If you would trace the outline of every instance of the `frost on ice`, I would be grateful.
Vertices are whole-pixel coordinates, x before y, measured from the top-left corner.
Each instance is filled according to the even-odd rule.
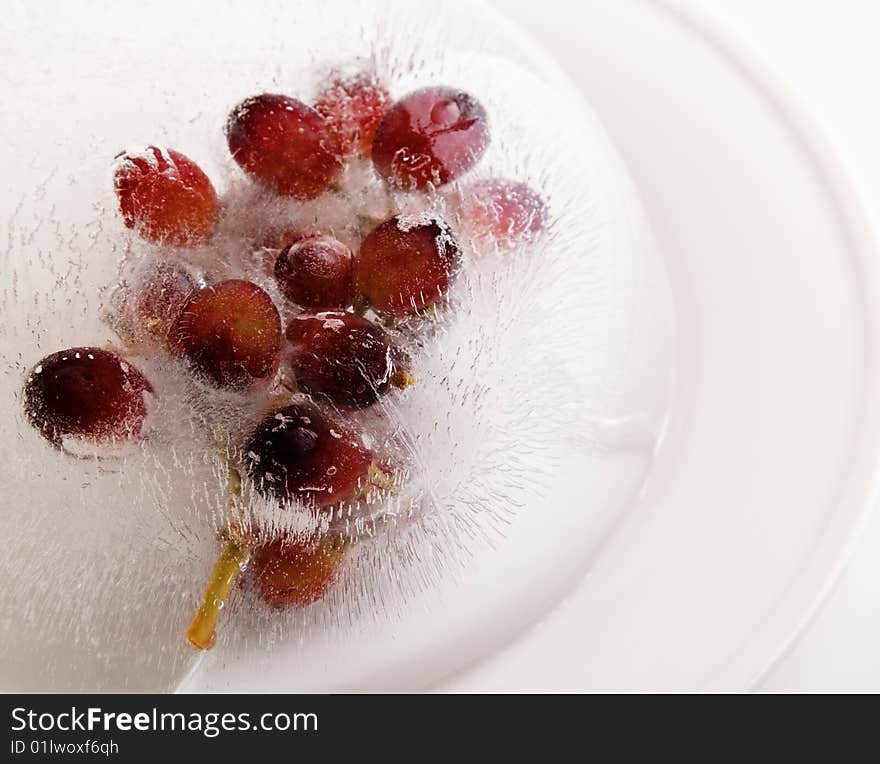
[[[190,672],[196,656],[182,639],[218,550],[216,535],[233,519],[261,528],[340,533],[357,545],[338,585],[324,601],[299,612],[271,612],[245,585],[229,603],[211,660],[217,671],[234,657],[326,643],[343,656],[353,634],[392,632],[419,617],[419,601],[448,579],[466,591],[473,571],[525,516],[551,530],[556,520],[548,498],[560,481],[571,481],[570,456],[616,449],[611,421],[644,418],[636,437],[648,451],[658,423],[632,402],[624,373],[633,330],[630,313],[642,265],[614,248],[601,178],[607,149],[569,94],[556,90],[531,60],[490,24],[457,24],[455,7],[428,20],[444,34],[424,42],[425,9],[400,8],[395,23],[374,25],[370,4],[334,2],[317,11],[315,4],[277,4],[246,28],[182,37],[185,23],[162,24],[165,49],[188,55],[159,60],[143,31],[108,17],[106,27],[125,38],[130,60],[151,73],[148,86],[131,88],[128,66],[108,52],[90,61],[91,77],[81,78],[83,63],[65,35],[83,34],[102,52],[104,30],[46,27],[23,36],[0,31],[0,43],[35,66],[13,86],[18,112],[7,117],[20,141],[2,147],[8,178],[0,243],[0,287],[6,320],[0,326],[4,368],[0,376],[3,498],[0,507],[4,547],[0,570],[11,584],[0,590],[0,677],[12,688],[166,690]],[[321,230],[355,250],[365,229],[398,214],[406,224],[439,218],[448,222],[462,247],[462,267],[450,289],[425,318],[400,320],[395,328],[415,383],[352,415],[371,447],[390,465],[390,485],[327,514],[263,498],[245,478],[239,499],[228,459],[235,433],[245,432],[263,415],[267,401],[202,390],[180,360],[156,352],[150,337],[133,332],[126,299],[143,287],[156,250],[124,228],[117,213],[109,167],[119,145],[138,140],[177,146],[201,157],[222,198],[223,215],[212,242],[162,255],[196,286],[231,277],[252,280],[284,306],[268,265],[271,248],[253,245],[266,231]],[[436,193],[393,192],[377,181],[368,161],[351,161],[336,190],[314,201],[283,200],[248,181],[229,159],[220,127],[231,104],[264,89],[309,99],[330,68],[357,60],[387,83],[394,99],[426,84],[453,84],[476,95],[488,112],[492,144],[475,170]],[[72,460],[49,446],[27,426],[20,406],[23,377],[41,357],[61,347],[119,346],[153,384],[159,404],[150,415],[148,436],[135,451],[108,460],[93,452]],[[493,177],[527,182],[547,203],[547,229],[506,251],[466,233],[459,217],[470,184]],[[583,512],[614,515],[621,507],[591,504],[596,469],[582,469]],[[645,464],[613,479],[637,486]],[[286,44],[291,18],[308,46]],[[55,102],[65,103],[64,131],[51,116]],[[584,530],[585,557],[601,533]]]

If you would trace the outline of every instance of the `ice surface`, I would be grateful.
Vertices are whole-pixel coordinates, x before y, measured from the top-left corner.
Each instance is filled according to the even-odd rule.
[[[182,639],[218,550],[216,533],[230,518],[226,460],[217,448],[217,433],[245,433],[266,403],[206,392],[179,363],[119,333],[120,295],[140,282],[156,250],[123,228],[112,191],[113,156],[137,141],[175,147],[201,164],[223,196],[224,220],[212,244],[164,255],[183,258],[200,278],[251,278],[282,303],[254,241],[262,230],[319,227],[355,247],[365,222],[395,215],[443,216],[455,227],[459,197],[474,179],[500,177],[526,181],[548,200],[552,222],[545,235],[510,252],[477,251],[464,239],[464,269],[432,319],[400,327],[417,384],[356,415],[376,447],[397,465],[397,488],[392,496],[339,512],[332,522],[360,543],[339,585],[324,602],[297,613],[270,612],[244,587],[233,599],[206,667],[208,687],[243,686],[241,675],[286,666],[278,687],[349,687],[386,669],[385,683],[404,670],[389,663],[388,635],[408,661],[428,648],[438,613],[470,625],[436,639],[463,640],[496,610],[521,612],[503,627],[511,632],[554,603],[565,576],[544,590],[522,572],[559,550],[562,573],[572,576],[637,492],[661,427],[669,365],[669,319],[661,275],[603,134],[571,92],[489,12],[468,4],[336,2],[216,3],[207,17],[199,4],[144,2],[132,16],[120,4],[70,3],[59,16],[35,4],[13,1],[0,41],[8,60],[7,108],[0,117],[4,174],[0,265],[2,374],[0,527],[5,541],[0,570],[8,584],[0,592],[0,684],[11,689],[166,689],[176,686],[197,658]],[[309,203],[278,199],[256,189],[229,159],[221,127],[230,108],[246,96],[268,90],[310,100],[330,71],[340,66],[373,68],[397,98],[422,85],[450,84],[472,92],[488,111],[493,143],[478,168],[440,195],[390,194],[373,178],[368,162],[349,166],[341,193]],[[128,343],[126,354],[155,384],[159,401],[143,446],[122,459],[72,459],[49,448],[24,422],[19,394],[26,370],[42,356],[65,346]],[[313,515],[263,500],[244,484],[245,506],[260,526],[309,527]],[[430,597],[439,590],[463,605],[448,611]],[[433,672],[474,657],[466,649]]]

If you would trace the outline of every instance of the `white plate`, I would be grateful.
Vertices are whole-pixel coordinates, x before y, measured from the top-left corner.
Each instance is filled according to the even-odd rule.
[[[880,425],[873,401],[878,327],[874,309],[876,246],[847,182],[813,129],[748,55],[734,54],[724,34],[648,1],[596,0],[562,8],[553,20],[546,6],[520,9],[536,35],[551,26],[576,64],[570,66],[629,164],[667,257],[680,325],[679,372],[673,421],[642,503],[609,535],[596,560],[589,545],[605,519],[597,506],[621,504],[590,490],[568,495],[560,516],[571,520],[582,501],[597,512],[559,542],[547,533],[532,547],[534,571],[516,568],[515,546],[463,597],[450,587],[427,615],[418,601],[400,622],[348,635],[347,645],[312,644],[243,661],[217,650],[186,685],[186,689],[363,689],[424,687],[481,658],[484,663],[442,685],[449,689],[594,689],[745,688],[773,660],[814,608],[833,577],[873,488]],[[147,130],[170,106],[149,89],[142,101],[149,118],[125,112]],[[169,28],[160,41],[145,27],[140,55],[189,31]],[[191,655],[165,662],[167,681],[180,677]],[[203,44],[226,27],[194,27],[193,44]],[[616,168],[608,164],[610,203],[629,198],[614,182]],[[511,536],[529,550],[528,523]],[[567,600],[547,616],[546,612],[564,590],[572,590]],[[543,626],[502,649],[538,620]],[[649,334],[636,339],[651,346]]]
[[[515,0],[498,0],[498,4],[552,49],[591,101],[631,170],[669,263],[680,323],[680,376],[673,422],[643,507],[619,528],[584,581],[538,629],[501,654],[446,684],[444,689],[745,689],[753,686],[815,612],[841,568],[877,488],[878,438],[877,378],[878,325],[877,241],[850,180],[809,116],[752,53],[694,3],[632,0],[557,3],[558,10]]]

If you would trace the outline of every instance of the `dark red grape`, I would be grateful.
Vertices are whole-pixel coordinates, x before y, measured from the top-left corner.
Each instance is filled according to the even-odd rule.
[[[373,455],[361,442],[357,434],[346,426],[326,416],[312,404],[296,403],[269,414],[259,425],[244,449],[244,461],[247,471],[262,494],[282,500],[296,499],[309,505],[320,508],[351,500],[366,486]]]
[[[353,301],[352,255],[348,247],[332,237],[323,236],[304,239],[294,242],[282,250],[275,263],[274,272],[279,288],[288,299],[301,306],[313,310],[343,308],[351,305]]]
[[[345,548],[341,543],[306,541],[285,534],[255,548],[248,567],[262,597],[267,603],[278,609],[304,607],[320,600],[337,581],[345,556]]]
[[[218,211],[217,195],[210,180],[195,162],[178,152],[149,146],[140,154],[123,154],[115,174],[114,183],[125,225],[136,230],[142,237],[157,244],[190,245],[199,243],[210,237],[217,219]]]
[[[493,179],[470,186],[462,192],[463,199],[460,212],[461,222],[466,233],[477,241],[492,240],[503,246],[509,246],[519,240],[528,240],[546,227],[548,214],[546,205],[541,197],[527,185],[523,183]]]
[[[303,199],[315,198],[328,189],[339,177],[343,166],[335,153],[325,118],[314,109],[301,102],[283,95],[263,94],[246,99],[233,110],[227,122],[226,131],[229,149],[237,163],[257,181],[282,195]]]
[[[386,180],[404,188],[421,190],[445,184],[469,171],[479,160],[487,148],[490,138],[485,110],[477,100],[465,92],[443,87],[432,87],[419,90],[396,102],[386,113],[376,132],[372,147],[372,158],[377,172]]]
[[[24,387],[24,410],[30,424],[55,446],[60,448],[66,436],[82,438],[98,443],[111,441],[136,439],[140,434],[147,412],[146,395],[154,389],[140,371],[121,357],[96,347],[77,347],[54,353],[44,358],[30,371]]]
[[[242,389],[254,383],[272,377],[278,368],[282,342],[281,323],[278,311],[268,294],[257,285],[244,280],[228,280],[207,287],[191,296],[184,306],[169,337],[171,344],[187,358],[194,370],[219,387]]]
[[[302,316],[291,319],[286,332],[291,348],[290,364],[297,386],[309,394],[323,396],[338,405],[363,407],[376,402],[382,393],[387,390],[393,371],[392,355],[388,336],[382,328],[364,318],[350,313],[326,312],[311,316]]]
[[[446,226],[438,221],[414,222],[395,217],[381,224],[371,231],[362,243],[354,261],[355,292],[376,310],[401,317],[429,306],[445,293],[455,273],[460,257],[459,247]]]
[[[316,110],[324,116],[337,151],[344,156],[355,154],[369,157],[375,133],[385,114],[391,100],[386,90],[375,78],[364,73],[345,79],[336,79],[321,92],[315,105]]]

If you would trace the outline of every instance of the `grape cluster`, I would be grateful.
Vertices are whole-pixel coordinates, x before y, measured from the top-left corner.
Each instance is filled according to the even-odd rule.
[[[166,248],[210,247],[225,210],[212,182],[193,160],[176,151],[152,146],[143,151],[121,153],[114,180],[123,223],[158,249],[139,288],[126,296],[125,321],[115,327],[125,343],[149,340],[156,350],[180,359],[206,389],[263,397],[283,383],[299,392],[268,412],[249,433],[242,433],[234,473],[247,476],[262,496],[326,511],[346,502],[355,502],[376,486],[389,490],[388,464],[381,465],[345,412],[372,406],[391,390],[412,384],[394,334],[395,322],[418,320],[442,301],[454,283],[463,255],[461,236],[502,246],[537,234],[548,223],[545,202],[525,184],[501,180],[484,181],[457,189],[460,217],[455,227],[432,215],[416,219],[397,214],[381,222],[363,223],[358,246],[352,249],[319,226],[294,231],[261,220],[268,257],[265,272],[285,304],[276,305],[266,288],[244,279],[203,280],[193,265],[166,257]],[[245,99],[230,112],[225,129],[230,154],[247,176],[268,193],[307,201],[335,192],[350,162],[371,161],[375,180],[392,191],[419,194],[439,193],[478,164],[490,141],[486,111],[471,94],[445,87],[426,87],[395,101],[374,75],[334,78],[311,105],[285,95],[264,93]],[[65,451],[76,440],[98,444],[133,442],[146,436],[154,389],[143,373],[114,350],[80,346],[46,356],[27,374],[23,398],[27,420],[54,446]],[[264,600],[276,607],[304,606],[321,598],[337,578],[350,542],[331,537],[302,539],[286,533],[259,542],[235,527],[226,530],[227,543],[188,638],[199,648],[213,646],[216,618],[240,568],[246,566]]]

